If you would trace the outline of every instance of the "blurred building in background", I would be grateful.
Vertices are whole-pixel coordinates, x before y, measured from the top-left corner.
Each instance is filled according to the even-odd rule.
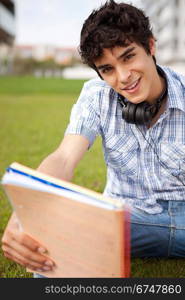
[[[0,0],[0,74],[4,74],[10,72],[11,72],[12,61],[13,57],[13,45],[15,37],[15,8],[14,1],[6,0]]]
[[[15,37],[15,9],[14,2],[9,0],[0,0],[0,43],[9,44],[7,45],[12,45]]]
[[[75,76],[75,72],[71,73],[71,69],[74,69],[74,67],[78,67],[79,63],[81,66],[81,59],[76,47],[61,47],[50,45],[42,45],[36,44],[38,45],[15,45],[13,53],[14,54],[13,73],[17,75],[33,74],[38,77],[44,76],[49,77],[53,76],[58,77],[68,76]],[[69,67],[69,71],[64,73],[63,70]],[[87,72],[83,75],[87,77]],[[79,74],[76,75],[80,76]],[[76,69],[79,70],[79,68]]]
[[[80,57],[76,48],[74,47],[59,47],[51,45],[41,45],[37,44],[39,45],[15,45],[14,50],[14,55],[21,58],[26,59],[32,58],[39,61],[44,61],[49,59],[53,59],[56,63],[66,65],[70,65],[74,59],[79,60],[80,60]]]
[[[154,34],[157,40],[157,53],[156,57],[158,62],[162,64],[170,66],[182,73],[185,74],[185,36],[184,32],[185,26],[185,0],[162,0],[158,1],[148,0],[142,0],[142,7],[146,13],[150,18]]]

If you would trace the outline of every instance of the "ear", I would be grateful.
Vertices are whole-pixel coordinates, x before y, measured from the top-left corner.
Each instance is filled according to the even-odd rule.
[[[150,38],[149,43],[150,52],[151,56],[155,56],[156,49],[155,42],[154,38]]]

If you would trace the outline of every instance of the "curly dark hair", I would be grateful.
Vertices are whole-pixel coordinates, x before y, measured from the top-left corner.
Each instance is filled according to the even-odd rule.
[[[112,48],[116,46],[128,46],[130,42],[134,42],[142,46],[148,54],[150,54],[149,41],[153,35],[150,24],[149,19],[142,10],[135,7],[129,4],[123,3],[117,3],[112,0],[109,0],[102,6],[97,10],[93,10],[89,17],[85,21],[82,28],[81,33],[81,37],[80,41],[79,52],[81,56],[83,62],[90,66],[90,67],[95,68],[94,61],[102,55],[103,49],[108,48]]]

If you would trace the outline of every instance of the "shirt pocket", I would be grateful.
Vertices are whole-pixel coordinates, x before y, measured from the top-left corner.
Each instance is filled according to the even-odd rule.
[[[174,177],[176,177],[180,179],[180,180],[184,180],[185,178],[185,144],[177,143],[164,143],[164,142],[159,145],[160,158],[161,164],[161,174],[166,174],[166,172]]]
[[[105,136],[104,145],[104,150],[105,158],[107,165],[116,170],[126,175],[131,176],[135,175],[137,173],[138,163],[138,143],[136,139],[129,135],[119,134],[112,134],[106,137]]]

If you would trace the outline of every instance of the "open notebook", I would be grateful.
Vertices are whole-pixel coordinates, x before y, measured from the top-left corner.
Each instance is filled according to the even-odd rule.
[[[63,277],[67,278],[71,277],[75,278],[79,277],[83,278],[88,277],[129,277],[130,273],[130,241],[129,210],[120,200],[105,197],[101,194],[68,182],[60,180],[24,166],[18,163],[12,163],[7,170],[3,177],[1,182],[24,231],[45,246],[48,250],[47,256],[52,258],[57,266],[51,271],[39,272],[47,277]]]

